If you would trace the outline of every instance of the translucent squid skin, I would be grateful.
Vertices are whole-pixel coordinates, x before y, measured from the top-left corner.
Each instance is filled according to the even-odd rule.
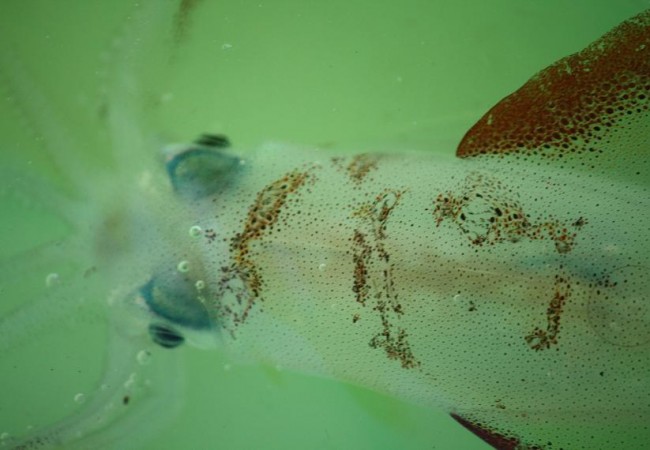
[[[77,226],[71,247],[84,271],[73,278],[83,295],[95,278],[102,302],[80,303],[76,289],[52,295],[67,312],[89,308],[107,321],[111,338],[103,383],[85,408],[53,425],[7,443],[13,449],[116,447],[119,438],[177,404],[177,348],[185,344],[223,349],[237,359],[340,380],[444,411],[498,450],[643,448],[650,440],[650,283],[648,279],[650,242],[650,109],[650,11],[629,20],[582,52],[559,61],[491,109],[463,138],[456,153],[443,156],[413,152],[345,154],[325,149],[270,143],[253,152],[239,152],[223,135],[205,134],[192,143],[143,154],[131,150],[151,147],[146,95],[137,96],[140,34],[150,38],[167,26],[149,18],[162,13],[151,3],[133,17],[136,38],[108,86],[108,100],[102,120],[112,138],[119,170],[98,173],[91,183],[79,181],[84,197],[78,202],[55,198],[62,214]],[[63,135],[26,77],[2,54],[12,91],[31,99],[23,108],[32,113],[53,147],[66,147],[56,139]],[[18,340],[31,311],[0,321],[1,355]],[[613,54],[617,59],[615,84],[602,94],[611,77],[601,69]],[[193,2],[169,2],[164,8],[179,14]],[[576,67],[587,67],[593,77],[577,75]],[[151,354],[156,354],[153,365],[137,364]]]
[[[243,160],[223,189],[189,202],[192,211],[202,211],[195,224],[205,232],[187,249],[188,277],[201,283],[200,297],[225,347],[242,356],[355,383],[411,401],[447,409],[457,421],[498,449],[534,448],[545,449],[643,447],[650,437],[650,359],[650,308],[647,301],[649,236],[646,224],[650,210],[648,150],[650,139],[650,57],[650,13],[646,11],[617,27],[589,47],[550,66],[488,112],[463,138],[456,157],[363,154],[349,157],[272,145]],[[222,148],[215,154],[229,162],[237,159]]]
[[[203,235],[187,238],[179,257],[188,263],[188,278],[204,287],[197,292],[225,347],[238,356],[363,385],[416,402],[443,407],[531,446],[553,442],[551,449],[603,443],[612,430],[625,431],[629,442],[645,442],[648,394],[646,357],[650,340],[648,308],[643,298],[647,290],[647,237],[626,233],[623,221],[650,211],[646,187],[612,182],[603,187],[602,180],[537,165],[524,161],[439,159],[421,155],[363,155],[343,157],[273,145],[244,160],[236,185],[189,204],[189,224],[200,227]],[[584,435],[572,425],[562,428],[562,418],[579,423]],[[543,433],[545,443],[524,440]],[[612,409],[601,410],[603,401]]]

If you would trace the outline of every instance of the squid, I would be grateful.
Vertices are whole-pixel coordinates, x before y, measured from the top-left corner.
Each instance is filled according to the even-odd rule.
[[[177,349],[186,345],[222,351],[236,359],[351,383],[450,415],[461,426],[498,450],[643,448],[650,440],[650,261],[650,10],[623,22],[578,53],[566,57],[545,68],[483,115],[449,154],[370,152],[356,154],[270,142],[254,152],[242,153],[218,130],[199,130],[191,143],[165,146],[162,152],[132,152],[158,146],[136,76],[130,71],[143,49],[136,40],[119,54],[123,62],[112,76],[100,117],[116,155],[105,170],[57,190],[44,187],[42,180],[16,178],[22,192],[35,192],[45,206],[54,205],[74,234],[3,263],[2,288],[30,278],[19,259],[31,265],[63,261],[56,272],[46,273],[47,298],[2,316],[0,353],[5,362],[39,330],[62,322],[61,328],[89,326],[89,340],[97,328],[110,334],[108,358],[103,363],[101,383],[77,398],[80,408],[21,436],[2,436],[2,445],[16,449],[109,447],[129,432],[143,440],[174,418],[181,376]],[[2,47],[2,79],[12,93],[31,92],[19,101],[51,149],[75,147],[48,98],[39,95],[17,55]],[[145,8],[134,19],[138,33],[158,33]],[[60,162],[56,150],[51,156],[54,167]],[[80,160],[70,173],[84,171]]]

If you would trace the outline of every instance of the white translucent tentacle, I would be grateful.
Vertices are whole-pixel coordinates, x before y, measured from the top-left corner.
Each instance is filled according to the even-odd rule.
[[[19,112],[27,126],[33,133],[35,139],[42,147],[50,164],[55,167],[56,172],[64,176],[66,182],[71,183],[74,192],[83,192],[84,180],[76,176],[85,170],[82,160],[78,158],[75,149],[83,149],[84,147],[75,135],[74,131],[65,125],[64,115],[44,94],[30,72],[25,66],[20,57],[4,42],[0,47],[0,78],[5,90],[9,92],[8,96],[14,100],[13,109]]]
[[[153,216],[147,209],[147,200],[135,198],[147,185],[145,173],[162,174],[162,167],[151,166],[160,162],[148,123],[147,99],[153,88],[141,82],[142,72],[152,70],[151,64],[164,59],[164,55],[150,56],[148,52],[158,38],[168,35],[170,20],[179,4],[176,0],[137,5],[124,26],[120,42],[116,44],[108,62],[111,66],[105,89],[107,107],[104,119],[111,140],[108,147],[114,166],[103,168],[98,165],[89,166],[89,159],[78,156],[87,150],[85,139],[92,134],[73,129],[42,90],[19,56],[12,52],[8,44],[0,44],[0,77],[21,118],[40,140],[45,157],[70,185],[74,199],[39,180],[11,174],[11,169],[2,168],[9,177],[5,194],[27,209],[44,210],[70,224],[72,235],[64,241],[39,245],[0,264],[0,291],[14,292],[17,284],[33,284],[18,289],[20,307],[4,315],[0,322],[0,356],[16,355],[21,349],[47,337],[50,328],[70,327],[72,332],[67,353],[74,353],[81,337],[73,328],[79,321],[107,327],[108,347],[100,347],[98,356],[105,355],[104,368],[94,390],[86,394],[87,400],[73,413],[56,418],[52,424],[31,431],[7,430],[18,438],[3,438],[1,444],[10,448],[32,449],[53,448],[134,448],[177,412],[183,396],[183,384],[179,354],[155,347],[147,333],[148,316],[145,311],[138,311],[128,298],[153,268],[147,265],[160,256],[140,254],[135,233],[143,233]],[[116,239],[122,237],[116,227],[123,227],[129,239],[113,255]],[[116,296],[114,289],[120,290],[119,301],[108,301]],[[47,375],[31,374],[38,381]]]
[[[72,415],[49,427],[38,430],[27,438],[7,441],[11,448],[28,450],[52,448],[83,449],[95,448],[116,449],[137,448],[167,421],[177,413],[183,397],[183,378],[178,356],[160,349],[154,349],[149,342],[116,332],[111,335],[104,374],[89,402]]]

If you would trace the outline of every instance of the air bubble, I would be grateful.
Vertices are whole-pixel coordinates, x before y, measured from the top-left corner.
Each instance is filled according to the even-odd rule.
[[[151,361],[152,356],[150,352],[146,350],[142,350],[140,351],[139,351],[136,357],[137,362],[141,365],[146,365],[150,363]]]
[[[74,402],[78,404],[82,404],[85,403],[86,399],[86,398],[85,394],[81,393],[79,393],[74,396]]]
[[[180,261],[177,266],[177,270],[182,273],[187,273],[189,270],[189,262],[185,260],[181,261]]]
[[[60,277],[58,273],[50,273],[45,277],[45,281],[46,287],[50,288],[60,284]]]
[[[189,233],[190,237],[197,238],[195,237],[200,237],[202,233],[202,229],[200,226],[196,225],[195,225],[191,227],[190,226]]]

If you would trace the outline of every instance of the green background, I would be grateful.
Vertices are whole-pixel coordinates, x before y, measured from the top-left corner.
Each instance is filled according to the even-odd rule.
[[[579,50],[622,21],[648,6],[648,1],[539,0],[489,1],[213,1],[203,0],[191,14],[179,46],[163,40],[151,53],[173,54],[174,64],[145,66],[140,76],[151,79],[152,125],[167,140],[185,142],[206,131],[226,133],[242,153],[270,140],[310,145],[333,146],[354,151],[415,149],[450,153],[464,132],[488,109],[539,70],[566,55]],[[186,369],[187,388],[180,417],[156,435],[146,448],[292,449],[479,449],[487,447],[441,412],[430,411],[335,382],[288,373],[271,368],[234,365],[222,354],[185,348],[176,354]],[[0,6],[0,37],[6,61],[19,61],[59,113],[58,119],[68,127],[93,126],[87,117],[97,112],[105,68],[128,42],[115,45],[133,9],[133,1],[32,1],[4,0]],[[56,326],[33,335],[32,343],[9,354],[4,360],[0,385],[35,395],[0,401],[0,432],[10,431],[16,412],[29,416],[21,426],[75,407],[71,393],[91,388],[102,370],[92,355],[104,352],[102,329],[90,330],[81,322],[62,330]],[[69,187],[44,154],[37,120],[30,120],[20,96],[1,78],[0,128],[2,132],[0,198],[0,256],[5,265],[42,243],[65,235],[70,230],[51,208],[29,201],[30,193],[18,193],[20,173],[41,179],[64,192]],[[47,271],[35,261],[33,270],[12,281],[2,277],[0,314],[5,314],[42,293],[42,278]],[[109,147],[99,145],[96,137],[89,149],[67,149],[91,165],[104,162]],[[77,343],[59,356],[45,355],[43,341],[51,345],[59,339]],[[44,402],[41,394],[34,394],[36,387],[54,390]],[[47,356],[50,370],[41,364]]]

